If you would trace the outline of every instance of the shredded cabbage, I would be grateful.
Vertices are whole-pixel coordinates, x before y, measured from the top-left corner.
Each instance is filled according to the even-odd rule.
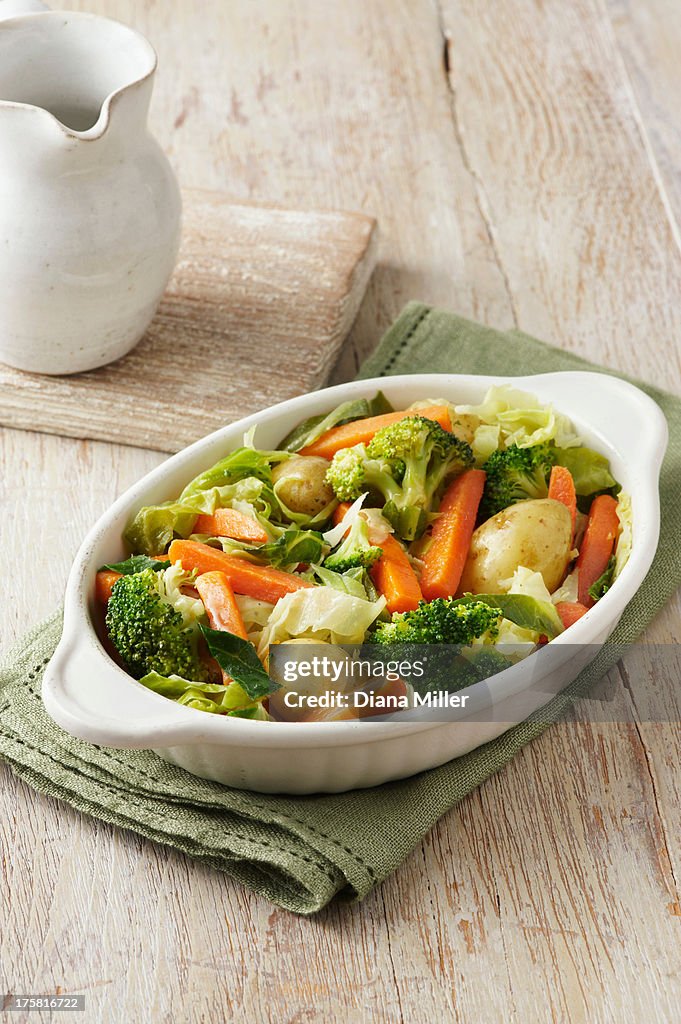
[[[265,626],[270,616],[273,607],[270,603],[256,599],[246,595],[235,595],[235,598],[247,629],[252,625]]]
[[[499,426],[505,445],[515,444],[522,448],[553,440],[558,447],[569,448],[580,444],[581,440],[567,417],[555,411],[551,405],[542,406],[538,399],[530,394],[507,385],[491,386],[480,405],[459,405],[455,407],[457,413],[477,415],[484,424]]]
[[[269,716],[260,703],[253,701],[237,682],[233,681],[226,685],[191,681],[177,675],[164,676],[156,672],[150,672],[139,681],[150,689],[182,705],[206,712],[246,717],[261,720],[269,720]]]
[[[527,596],[552,608],[551,596],[548,591],[541,573],[533,571],[523,566],[518,566],[510,580],[504,582],[504,588],[508,587],[507,594]],[[499,633],[496,641],[497,645],[529,645],[533,646],[539,641],[540,632],[523,628],[506,619],[502,619],[500,624]]]
[[[480,424],[475,431],[471,445],[476,462],[476,466],[480,467],[486,462],[494,451],[496,451],[500,443],[500,425]]]
[[[259,643],[259,655],[264,656],[270,644],[279,643],[292,638],[307,638],[341,644],[361,643],[369,627],[385,607],[385,597],[371,602],[325,586],[302,589],[286,595],[277,602],[273,609],[269,620],[261,635]]]
[[[353,524],[359,513],[368,495],[365,491],[353,502],[345,514],[342,521],[322,534],[322,538],[325,544],[332,548],[338,545]]]
[[[363,582],[365,571],[362,567],[348,570],[343,573],[339,573],[320,565],[312,564],[310,568],[323,585],[365,600],[367,599],[367,591]]]
[[[186,625],[192,624],[205,619],[205,608],[201,600],[182,593],[180,587],[187,585],[192,585],[194,581],[194,575],[184,570],[180,563],[174,563],[159,574],[159,590],[162,598],[168,602],[176,611],[180,612]]]
[[[574,603],[578,601],[578,590],[579,570],[575,567],[572,572],[568,575],[560,587],[551,595],[551,599],[554,605],[563,602]]]
[[[631,497],[621,491],[618,497],[617,513],[620,524],[620,531],[615,550],[615,565],[613,575],[613,579],[617,578],[626,564],[630,556],[633,539],[633,523]]]
[[[503,582],[508,588],[505,592],[512,594],[527,595],[539,601],[551,603],[551,597],[545,584],[542,574],[519,565],[510,579]]]

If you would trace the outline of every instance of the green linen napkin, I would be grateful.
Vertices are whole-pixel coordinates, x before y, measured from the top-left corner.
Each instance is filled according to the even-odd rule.
[[[196,778],[145,751],[112,750],[80,742],[59,729],[45,713],[40,698],[41,675],[60,637],[60,617],[56,614],[25,637],[0,672],[0,757],[33,788],[62,800],[93,817],[130,829],[226,872],[280,906],[305,915],[319,910],[335,897],[361,898],[392,872],[446,811],[501,767],[571,705],[615,661],[617,644],[604,650],[582,675],[539,714],[487,745],[441,767],[397,783],[341,795],[306,797],[265,796],[233,790]],[[499,332],[414,302],[408,305],[362,370],[363,377],[420,371],[509,375],[575,369],[601,370],[581,358],[552,348],[517,331]],[[629,643],[642,631],[681,582],[681,564],[678,553],[681,518],[681,399],[644,385],[668,417],[671,437],[661,479],[662,533],[655,565],[624,615],[613,640]]]

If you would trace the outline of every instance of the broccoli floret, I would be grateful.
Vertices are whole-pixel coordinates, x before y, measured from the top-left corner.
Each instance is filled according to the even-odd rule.
[[[330,484],[339,500],[346,501],[353,501],[370,488],[378,491],[385,496],[398,495],[400,490],[399,484],[392,474],[390,465],[386,462],[370,458],[365,445],[361,443],[349,448],[342,449],[334,455],[326,475],[326,481]]]
[[[370,568],[381,556],[383,552],[381,547],[371,544],[367,522],[361,515],[357,515],[348,532],[338,548],[326,558],[324,563],[325,567],[336,572],[342,573],[354,568]]]
[[[519,501],[546,497],[548,493],[548,479],[552,467],[556,460],[555,450],[551,444],[544,443],[523,448],[514,445],[493,452],[483,467],[486,474],[486,480],[481,507],[481,511],[487,518]]]
[[[406,418],[379,430],[367,446],[360,444],[335,454],[326,477],[340,500],[354,500],[365,490],[378,491],[384,500],[383,513],[401,538],[408,541],[420,536],[427,524],[430,506],[440,487],[448,477],[472,465],[474,460],[472,450],[468,444],[445,430],[436,422],[420,416]]]
[[[427,514],[434,499],[445,480],[471,466],[474,461],[473,452],[467,443],[444,429],[436,422],[421,416],[405,418],[378,431],[367,448],[369,457],[382,460],[390,466],[394,477],[400,482],[400,493],[396,496],[387,496],[383,513],[402,539],[411,540],[421,535],[428,522]]]
[[[460,646],[468,645],[485,634],[489,634],[492,639],[496,638],[501,612],[478,600],[460,603],[452,598],[439,598],[429,602],[421,601],[415,610],[393,614],[391,621],[378,623],[371,636],[372,643],[385,644],[405,643],[412,644],[444,644]]]
[[[106,625],[110,639],[131,674],[138,679],[153,671],[165,676],[178,675],[190,680],[205,681],[207,673],[198,656],[197,647],[199,632],[196,620],[189,612],[177,610],[171,602],[165,584],[165,573],[146,569],[138,573],[122,576],[114,585],[107,608]]]

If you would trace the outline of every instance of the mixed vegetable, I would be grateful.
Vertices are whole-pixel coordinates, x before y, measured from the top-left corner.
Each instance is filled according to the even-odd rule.
[[[106,631],[115,657],[146,686],[182,704],[207,712],[265,720],[291,717],[268,672],[270,650],[278,644],[371,645],[386,651],[416,644],[437,648],[466,667],[457,686],[499,670],[567,630],[602,598],[626,564],[632,541],[631,504],[613,477],[606,457],[584,445],[568,419],[524,392],[505,386],[491,388],[480,406],[425,400],[400,411],[392,409],[383,395],[347,402],[327,414],[303,422],[273,451],[256,448],[252,431],[241,446],[187,484],[177,499],[139,509],[124,534],[132,555],[122,562],[103,566],[96,577],[96,597],[105,612]]]

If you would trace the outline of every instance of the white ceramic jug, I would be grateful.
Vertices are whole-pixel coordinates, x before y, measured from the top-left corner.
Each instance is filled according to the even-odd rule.
[[[0,0],[0,360],[20,369],[53,374],[71,373],[94,368],[121,357],[137,343],[152,317],[174,265],[179,242],[181,204],[176,179],[164,154],[146,126],[156,62],[155,51],[141,35],[120,23],[88,14],[42,10],[37,0]]]

